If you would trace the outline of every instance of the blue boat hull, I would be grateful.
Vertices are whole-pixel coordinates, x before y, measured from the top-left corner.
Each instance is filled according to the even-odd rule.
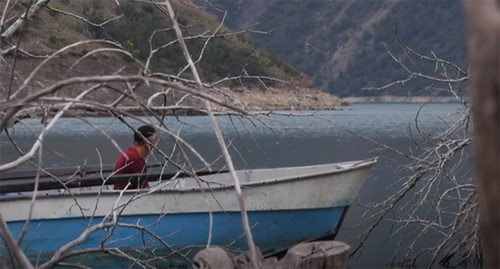
[[[99,248],[104,240],[103,246],[107,248],[119,248],[124,251],[135,249],[134,255],[157,255],[169,253],[173,250],[180,251],[181,255],[191,259],[196,252],[196,248],[206,247],[209,237],[209,213],[190,213],[188,214],[146,215],[138,216],[120,216],[120,223],[136,224],[142,226],[145,230],[126,227],[117,227],[96,231],[89,235],[76,249]],[[332,207],[328,208],[292,210],[260,211],[248,211],[250,224],[254,241],[263,253],[278,251],[302,241],[327,235],[334,235],[341,224],[342,218],[348,207]],[[82,218],[63,218],[65,219],[32,220],[23,241],[22,246],[30,260],[35,261],[39,264],[72,239],[76,238],[91,224],[100,223],[99,219],[90,220]],[[225,246],[229,250],[237,253],[247,251],[247,244],[242,225],[240,212],[213,212],[213,219],[211,239],[210,245]],[[16,238],[21,232],[24,222],[19,221],[7,224]],[[106,262],[97,265],[103,267],[115,266]],[[157,236],[153,238],[146,230]],[[140,249],[149,251],[137,252]]]

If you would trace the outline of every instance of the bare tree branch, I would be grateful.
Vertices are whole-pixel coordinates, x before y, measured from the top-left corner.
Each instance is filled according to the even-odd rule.
[[[243,195],[241,189],[238,177],[237,177],[231,157],[227,150],[227,148],[218,123],[213,114],[210,102],[206,98],[205,104],[213,125],[221,149],[233,179],[235,188],[240,206],[244,230],[247,238],[249,248],[251,252],[252,262],[252,266],[255,268],[259,268],[257,261],[256,251],[251,233]],[[173,10],[169,0],[165,0],[164,4],[172,21],[185,57],[197,82],[199,87],[203,87],[196,68],[192,60],[182,37],[182,33],[179,27]]]
[[[33,17],[39,12],[41,8],[48,4],[51,0],[38,0],[37,2],[30,7],[28,12],[27,13],[23,13],[11,26],[1,33],[0,38],[2,40],[4,40],[10,37],[15,33],[21,29],[26,21],[31,19]]]
[[[389,55],[406,72],[407,77],[379,87],[370,87],[365,89],[380,90],[409,83],[416,79],[423,79],[431,83],[445,83],[449,91],[462,106],[452,121],[441,120],[444,130],[435,134],[428,132],[420,125],[419,116],[424,104],[418,111],[413,125],[408,129],[415,148],[405,152],[398,150],[369,138],[366,138],[378,145],[380,149],[388,150],[407,159],[407,163],[398,166],[398,170],[406,173],[396,184],[400,188],[385,200],[367,205],[365,221],[359,225],[365,231],[359,236],[360,242],[351,255],[355,255],[361,251],[367,239],[382,222],[390,222],[392,227],[390,236],[399,236],[398,252],[394,254],[393,262],[402,266],[421,266],[419,262],[423,259],[428,267],[433,267],[437,263],[450,266],[480,261],[481,249],[479,238],[477,195],[474,179],[468,166],[471,155],[470,149],[475,141],[471,135],[469,124],[471,115],[469,103],[458,90],[460,84],[469,80],[468,73],[452,63],[441,59],[432,51],[431,57],[418,53],[406,45],[395,31],[396,36],[404,51],[405,61],[392,53],[386,46]],[[436,64],[433,73],[424,74],[412,57]],[[421,247],[418,242],[427,236],[431,236],[436,239],[436,245]]]

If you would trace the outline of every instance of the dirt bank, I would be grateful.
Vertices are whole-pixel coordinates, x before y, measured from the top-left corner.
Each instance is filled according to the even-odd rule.
[[[236,90],[234,94],[237,99],[247,108],[250,110],[331,110],[340,109],[345,103],[338,97],[316,89],[308,88],[291,87],[283,89],[269,88],[263,90],[241,91]]]

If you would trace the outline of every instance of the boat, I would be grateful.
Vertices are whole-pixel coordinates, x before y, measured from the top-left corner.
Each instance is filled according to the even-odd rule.
[[[117,175],[111,176],[104,174],[89,175],[78,171],[69,176],[49,177],[50,172],[42,173],[38,181],[38,191],[31,215],[29,215],[35,180],[13,172],[0,174],[0,213],[14,237],[19,237],[28,218],[29,224],[20,246],[31,261],[37,264],[54,261],[83,264],[90,263],[99,267],[116,267],[116,260],[133,257],[154,266],[167,260],[173,264],[187,264],[197,251],[208,246],[220,246],[235,254],[247,251],[248,247],[242,224],[240,209],[231,174],[227,172],[206,172],[192,177],[181,173],[170,174],[152,171],[147,175]],[[265,254],[277,253],[301,242],[319,239],[334,239],[350,206],[362,186],[371,167],[377,162],[376,158],[363,160],[296,167],[274,168],[236,171],[242,188],[254,244]],[[141,176],[150,182],[150,188],[138,190],[113,190],[109,184]],[[102,258],[110,254],[113,258]]]

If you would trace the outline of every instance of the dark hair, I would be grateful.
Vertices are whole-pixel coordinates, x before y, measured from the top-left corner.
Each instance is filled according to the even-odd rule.
[[[142,125],[144,126],[139,127],[135,133],[134,131],[134,142],[138,144],[143,144],[145,143],[145,139],[149,139],[152,135],[156,133],[156,129],[153,126],[149,125]]]

